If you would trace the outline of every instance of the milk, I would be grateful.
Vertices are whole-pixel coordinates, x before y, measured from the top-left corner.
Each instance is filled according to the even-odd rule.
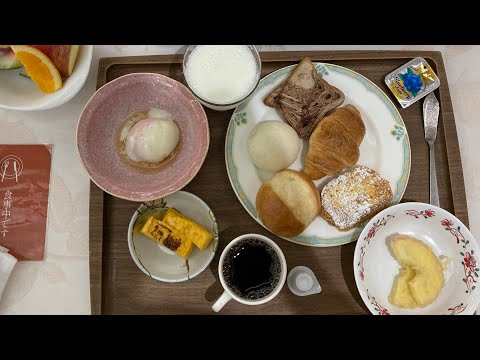
[[[243,98],[251,92],[256,84],[257,72],[255,59],[247,46],[243,45],[202,45],[195,48],[189,56],[185,69],[185,76],[190,87],[199,97],[207,101],[218,104],[225,104],[232,103]]]

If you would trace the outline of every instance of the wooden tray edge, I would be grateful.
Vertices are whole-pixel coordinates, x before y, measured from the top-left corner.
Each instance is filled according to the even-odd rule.
[[[402,58],[415,57],[420,55],[424,57],[441,57],[441,52],[437,51],[408,51],[386,50],[381,51],[367,50],[346,50],[324,51],[326,50],[310,51],[279,51],[259,52],[262,61],[276,62],[285,61],[297,61],[303,57],[309,57],[313,60],[352,60],[378,58]],[[101,75],[101,85],[105,84],[106,80],[106,73],[109,67],[113,65],[129,63],[130,64],[181,63],[183,60],[183,54],[173,54],[171,55],[150,55],[100,58],[97,80],[97,86]]]
[[[441,82],[439,90],[441,101],[441,113],[445,136],[447,151],[447,160],[449,168],[450,184],[452,191],[452,197],[455,216],[461,220],[469,228],[468,206],[465,189],[463,168],[457,132],[456,128],[456,124],[446,72],[445,66],[441,52],[437,52],[431,59],[437,63],[437,72]],[[456,180],[453,179],[452,173],[456,173]],[[460,177],[461,181],[458,181]]]
[[[353,50],[335,51],[284,51],[260,52],[262,61],[278,62],[285,61],[297,61],[301,58],[308,56],[313,60],[321,61],[336,60],[380,59],[405,58],[413,58],[419,56],[433,60],[437,65],[437,71],[441,81],[441,85],[439,89],[442,105],[442,117],[446,140],[449,169],[454,165],[462,181],[452,181],[452,171],[449,170],[455,215],[468,227],[468,212],[461,159],[452,104],[442,55],[441,51],[407,51],[385,50],[381,51],[365,50]],[[94,215],[92,211],[92,202],[98,214],[103,214],[103,202],[104,196],[103,191],[91,182],[90,191],[90,237],[89,241],[90,247],[90,287],[91,311],[93,315],[102,314],[102,279],[103,221],[103,216]],[[155,55],[100,58],[97,76],[97,89],[104,85],[109,67],[118,64],[181,63],[183,59],[183,54],[175,54],[173,55]],[[96,243],[92,247],[93,239],[97,239]],[[462,211],[462,201],[466,205]]]
[[[103,217],[104,193],[100,188],[91,181],[90,182],[89,220],[89,260],[90,282],[90,291],[91,313],[93,315],[98,315],[102,314],[102,295],[103,261]]]

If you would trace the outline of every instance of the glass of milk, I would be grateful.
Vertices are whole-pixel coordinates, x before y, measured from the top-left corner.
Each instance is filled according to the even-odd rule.
[[[257,50],[253,45],[190,45],[185,53],[183,61],[183,70],[187,85],[200,102],[205,106],[211,109],[220,111],[232,109],[252,95],[259,82],[261,73],[261,60]]]

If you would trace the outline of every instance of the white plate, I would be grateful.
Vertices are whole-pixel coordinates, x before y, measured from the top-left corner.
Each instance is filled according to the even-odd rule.
[[[161,199],[142,203],[133,215],[128,228],[128,244],[131,256],[138,267],[147,275],[157,280],[165,282],[180,282],[192,279],[206,269],[214,257],[218,244],[218,226],[214,214],[205,202],[195,195],[184,191],[179,191]],[[195,246],[187,261],[167,248],[158,244],[139,233],[133,231],[135,224],[141,215],[143,219],[156,212],[169,209],[174,208],[181,213],[199,224],[214,235],[213,239],[207,248],[202,251]]]
[[[404,122],[393,103],[374,83],[356,72],[340,66],[324,63],[315,63],[317,71],[326,81],[340,89],[345,95],[345,101],[343,105],[352,104],[360,111],[366,127],[366,135],[360,147],[360,156],[358,164],[369,166],[390,182],[394,194],[392,204],[397,204],[401,199],[407,185],[410,171],[410,143]],[[279,111],[264,105],[263,100],[269,92],[289,75],[296,65],[292,65],[278,70],[263,78],[252,97],[239,105],[233,113],[227,132],[225,149],[226,165],[230,181],[239,200],[250,215],[263,226],[255,208],[256,195],[263,181],[269,179],[273,174],[259,171],[252,162],[247,151],[247,137],[257,123],[268,120],[284,121]],[[284,239],[304,245],[324,247],[341,245],[356,240],[363,226],[343,233],[319,217],[299,236]],[[298,158],[290,168],[297,170],[303,169],[303,159],[308,148],[308,141],[304,140],[301,145],[301,150]],[[314,182],[319,188],[331,177],[326,177]]]
[[[80,45],[74,69],[70,77],[64,80],[62,88],[50,94],[44,94],[31,79],[19,75],[20,69],[4,70],[0,70],[0,108],[16,110],[43,110],[53,108],[61,105],[67,102],[77,94],[83,86],[88,76],[92,57],[93,45]]]
[[[363,301],[371,312],[378,315],[435,315],[442,315],[473,314],[480,303],[480,275],[478,258],[480,250],[473,236],[463,223],[450,213],[440,208],[425,203],[403,203],[384,210],[371,219],[362,232],[356,246],[354,257],[354,271],[356,284]],[[405,234],[416,238],[428,244],[434,253],[440,257],[445,256],[452,259],[444,273],[445,285],[437,299],[431,304],[424,308],[410,309],[401,309],[390,304],[388,298],[395,278],[399,272],[400,266],[391,253],[389,246],[389,237],[394,234]]]

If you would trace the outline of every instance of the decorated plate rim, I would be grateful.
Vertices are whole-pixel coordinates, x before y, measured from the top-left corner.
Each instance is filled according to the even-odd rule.
[[[364,76],[350,69],[335,64],[319,62],[313,62],[318,73],[321,72],[321,65],[330,70],[348,76],[358,81],[364,86],[366,90],[373,93],[378,97],[391,113],[395,122],[404,128],[405,132],[403,138],[403,158],[402,173],[396,184],[396,192],[389,206],[397,205],[401,200],[405,192],[409,179],[411,167],[411,151],[408,133],[402,117],[389,97],[374,83]],[[253,97],[265,86],[274,83],[280,76],[287,75],[297,64],[293,64],[279,69],[263,77],[260,81],[257,87],[250,97],[238,105],[232,114],[227,130],[225,144],[225,160],[228,177],[233,190],[242,205],[252,218],[264,228],[270,231],[259,218],[254,207],[247,198],[238,179],[238,172],[233,157],[233,140],[235,125],[234,117],[246,107]],[[364,227],[368,222],[368,220],[356,228],[354,232],[345,236],[328,238],[323,238],[316,236],[310,236],[280,237],[288,241],[306,246],[319,247],[330,247],[343,245],[357,240]]]

